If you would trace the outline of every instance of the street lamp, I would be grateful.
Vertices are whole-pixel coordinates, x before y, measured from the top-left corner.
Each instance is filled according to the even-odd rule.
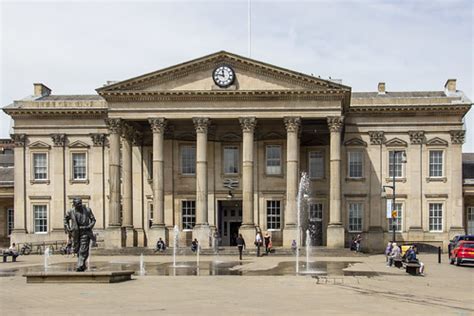
[[[392,186],[383,185],[382,190],[381,196],[382,198],[386,198],[386,193],[385,189],[388,188],[392,189],[393,196],[392,199],[392,210],[391,214],[392,222],[392,242],[396,242],[396,235],[395,233],[396,229],[396,225],[395,218],[397,217],[397,213],[395,204],[396,200],[396,182],[395,161],[397,154],[401,153],[401,157],[400,161],[401,163],[405,163],[407,162],[406,155],[405,151],[392,151],[392,161],[391,165],[392,175]]]

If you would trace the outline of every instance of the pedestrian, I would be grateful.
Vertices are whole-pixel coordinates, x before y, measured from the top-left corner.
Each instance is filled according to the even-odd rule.
[[[254,243],[257,248],[257,257],[261,256],[260,255],[260,248],[263,244],[263,242],[261,234],[259,230],[258,229],[256,235],[255,239],[255,243]]]
[[[389,265],[389,257],[392,250],[392,243],[390,242],[388,242],[387,246],[384,253],[385,253],[386,259],[386,263],[388,267]]]
[[[157,242],[156,249],[155,251],[163,252],[166,248],[166,246],[164,242],[161,237],[160,237],[158,241]]]
[[[243,251],[246,247],[245,241],[241,234],[239,234],[236,240],[237,245],[239,252],[239,259],[242,260],[242,253]]]
[[[220,236],[218,230],[216,229],[213,235],[213,241],[214,253],[217,254],[219,250],[219,242]]]
[[[264,237],[265,249],[266,254],[268,255],[269,251],[269,245],[271,242],[271,238],[268,232],[266,232]]]
[[[295,252],[296,254],[297,246],[296,240],[292,240],[291,247],[291,248],[294,254]]]
[[[191,248],[192,252],[196,252],[198,249],[198,240],[196,238],[192,241],[191,246]]]
[[[361,250],[361,242],[362,238],[360,234],[358,234],[355,241],[356,243],[356,252],[360,252]]]

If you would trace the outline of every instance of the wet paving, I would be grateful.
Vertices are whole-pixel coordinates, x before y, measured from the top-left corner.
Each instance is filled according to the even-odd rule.
[[[247,262],[231,261],[220,262],[216,261],[201,261],[198,266],[195,261],[189,262],[177,262],[175,267],[172,262],[160,263],[145,263],[144,275],[140,270],[140,266],[139,262],[124,262],[112,261],[110,262],[97,262],[91,263],[91,271],[111,271],[134,270],[136,275],[155,276],[275,276],[296,275],[295,261],[280,262],[277,266],[267,269],[260,269],[256,270],[246,269]],[[315,275],[340,276],[348,275],[353,276],[373,276],[375,273],[343,271],[355,262],[310,262],[308,268],[305,262],[300,262],[299,268],[300,274]],[[75,263],[64,263],[52,264],[46,269],[42,266],[36,266],[22,267],[7,269],[0,269],[0,277],[21,276],[26,273],[31,272],[71,272],[75,271]]]

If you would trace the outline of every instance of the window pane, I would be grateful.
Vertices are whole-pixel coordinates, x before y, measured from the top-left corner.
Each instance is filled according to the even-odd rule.
[[[195,202],[194,200],[191,200],[187,201],[182,201],[182,228],[188,230],[192,230],[195,225],[196,220],[195,215]]]
[[[362,211],[363,207],[362,203],[350,203],[349,206],[349,231],[354,232],[361,232],[362,230]]]
[[[238,169],[239,163],[239,148],[236,146],[227,146],[225,147],[224,148],[224,173],[229,174],[234,174],[238,173],[239,167]]]
[[[281,227],[281,214],[280,201],[278,200],[268,200],[267,203],[267,229],[280,229]]]
[[[402,158],[403,152],[401,151],[389,151],[389,177],[393,177],[393,173],[395,172],[395,177],[399,178],[403,176],[403,172],[402,165],[403,167]],[[395,154],[395,164],[394,161],[394,152]]]
[[[432,177],[442,177],[443,175],[443,151],[430,151],[429,162],[429,176]]]
[[[322,219],[322,215],[323,207],[322,203],[317,203],[313,204],[310,204],[310,206],[309,219],[312,221],[321,221]]]
[[[72,154],[73,172],[73,179],[76,180],[85,180],[86,178],[86,154],[84,153],[74,153]]]
[[[266,173],[269,174],[281,174],[281,146],[279,145],[269,145],[267,146],[266,147]]]
[[[429,206],[429,230],[432,231],[437,231],[441,232],[443,229],[442,222],[443,218],[442,213],[442,203],[430,203]]]
[[[323,152],[319,151],[312,151],[314,152],[309,152],[309,170],[310,178],[323,178],[324,176],[324,157]]]
[[[349,152],[349,177],[352,178],[361,178],[364,176],[362,175],[363,157],[362,152]]]
[[[34,222],[35,232],[47,232],[47,216],[46,205],[35,205],[33,206],[34,216]]]
[[[34,154],[33,155],[33,159],[34,179],[36,180],[40,180],[47,179],[47,157],[46,153],[36,153]]]
[[[182,174],[186,174],[193,175],[195,174],[196,164],[196,153],[195,146],[183,146],[181,152],[181,166]]]

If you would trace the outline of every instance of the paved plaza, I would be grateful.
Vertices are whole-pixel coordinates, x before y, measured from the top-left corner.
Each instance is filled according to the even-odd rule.
[[[199,315],[360,315],[366,314],[381,315],[474,315],[473,278],[473,268],[451,266],[443,256],[443,263],[438,264],[436,255],[421,254],[421,258],[426,264],[426,276],[410,276],[402,270],[385,267],[385,258],[380,255],[361,257],[322,257],[319,261],[332,262],[354,262],[342,273],[336,271],[318,279],[307,276],[283,275],[275,276],[253,275],[211,276],[202,274],[198,276],[135,276],[133,281],[114,284],[27,284],[24,277],[7,273],[42,267],[44,257],[33,255],[19,257],[18,263],[3,263],[0,268],[4,277],[0,277],[0,304],[3,315],[113,315],[155,314],[168,315],[194,314]],[[244,271],[266,271],[283,262],[292,262],[294,257],[247,257],[233,269]],[[101,262],[118,263],[138,263],[139,256],[94,256],[92,264]],[[172,261],[170,256],[145,256],[145,267]],[[73,264],[76,259],[58,255],[52,257],[50,262],[52,266],[69,262]],[[236,257],[222,256],[218,259],[224,262],[236,262]],[[179,257],[178,262],[193,262],[196,257]],[[201,262],[211,261],[213,257],[201,256]]]

